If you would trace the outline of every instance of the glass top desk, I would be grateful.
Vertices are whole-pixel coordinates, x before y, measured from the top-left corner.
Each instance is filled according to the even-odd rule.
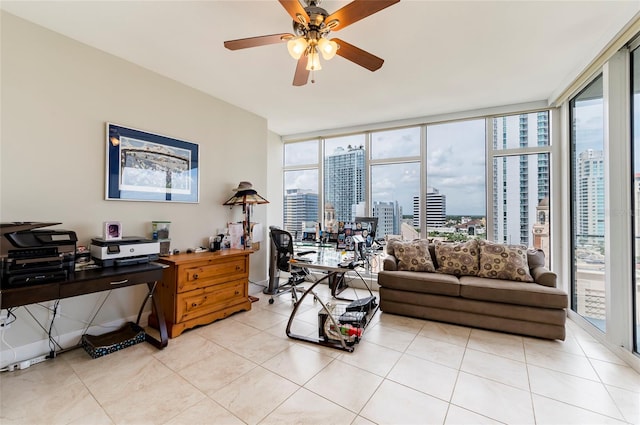
[[[295,304],[287,325],[286,334],[290,338],[314,343],[351,352],[354,350],[354,344],[358,342],[370,321],[378,310],[377,298],[372,294],[369,286],[358,270],[362,262],[353,262],[353,252],[343,255],[342,251],[336,250],[335,245],[299,244],[294,245],[294,251],[297,255],[289,262],[293,265],[326,274],[314,282],[305,291]],[[292,325],[299,308],[305,298],[310,293],[322,307],[318,312],[318,338],[297,334],[291,331]],[[348,273],[354,273],[361,279],[369,293],[370,297],[354,300],[338,297],[338,294],[347,288],[345,277]],[[327,281],[330,287],[332,297],[342,303],[326,303],[314,292],[314,288],[319,284]]]

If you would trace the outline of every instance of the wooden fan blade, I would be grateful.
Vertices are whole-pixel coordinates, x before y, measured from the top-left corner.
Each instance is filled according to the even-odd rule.
[[[401,0],[355,0],[348,4],[327,17],[324,22],[330,22],[336,18],[340,23],[331,31],[337,31],[342,29],[349,25],[399,2]]]
[[[280,3],[286,10],[295,22],[300,22],[296,15],[300,14],[304,18],[306,23],[309,23],[309,17],[307,13],[304,8],[298,0],[279,0]]]
[[[310,71],[306,70],[307,63],[308,59],[308,55],[302,55],[298,61],[297,64],[293,81],[293,86],[301,86],[307,84]]]
[[[225,41],[224,44],[225,47],[230,50],[235,50],[266,45],[274,44],[284,42],[290,38],[294,36],[289,33],[280,33],[282,34],[277,34],[253,37],[241,39]],[[281,38],[285,36],[285,39]]]
[[[337,38],[333,38],[332,41],[335,41],[339,46],[339,47],[336,53],[341,56],[373,72],[382,67],[384,60],[355,46]]]

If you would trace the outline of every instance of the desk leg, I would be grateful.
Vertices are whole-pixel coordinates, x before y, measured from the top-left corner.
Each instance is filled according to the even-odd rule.
[[[349,287],[345,280],[346,272],[334,272],[329,274],[329,286],[331,290],[331,294],[333,298],[344,301],[355,301],[352,299],[343,298],[341,297],[337,296]]]
[[[344,339],[336,342],[326,341],[319,338],[312,338],[307,336],[294,334],[291,331],[291,326],[299,307],[306,296],[311,293],[315,296],[313,288],[326,279],[331,279],[333,275],[338,274],[335,272],[330,272],[329,274],[313,283],[301,296],[294,305],[294,308],[290,316],[286,329],[286,333],[289,338],[310,342],[324,346],[335,348],[350,352],[354,352],[354,347],[347,345]],[[328,312],[330,320],[333,322],[334,326],[338,327],[333,317],[325,304],[320,298],[316,297],[317,301],[321,304],[324,310]]]
[[[142,312],[148,299],[151,298],[152,302],[152,311],[155,312],[160,337],[160,341],[148,334],[145,335],[146,341],[150,343],[160,350],[168,345],[168,333],[163,311],[156,296],[157,281],[147,283],[149,290],[148,294],[141,307],[139,312],[136,324],[139,324]]]

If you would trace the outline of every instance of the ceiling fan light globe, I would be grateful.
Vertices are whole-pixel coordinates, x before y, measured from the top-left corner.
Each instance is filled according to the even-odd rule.
[[[318,46],[323,58],[326,60],[332,59],[336,54],[338,47],[337,43],[335,41],[329,40],[325,38],[321,38],[318,42]]]
[[[307,60],[306,70],[311,71],[318,71],[322,69],[321,63],[320,62],[318,53],[316,51],[312,51],[314,52],[309,53],[308,62]]]
[[[306,40],[302,37],[294,37],[287,42],[287,47],[290,55],[296,60],[300,58],[307,48],[307,44]]]

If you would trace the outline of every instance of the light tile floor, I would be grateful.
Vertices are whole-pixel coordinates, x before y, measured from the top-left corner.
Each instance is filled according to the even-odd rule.
[[[549,341],[396,316],[379,312],[372,321],[353,354],[286,338],[285,329],[292,306],[290,295],[280,296],[271,306],[261,287],[252,284],[249,291],[261,299],[248,311],[184,333],[162,351],[143,343],[98,359],[91,359],[81,348],[25,370],[0,374],[0,423],[9,424],[441,424],[640,424],[640,375],[569,320],[567,341]],[[296,333],[316,334],[318,304],[305,299],[294,327]],[[323,299],[330,299],[326,286],[317,288]]]

